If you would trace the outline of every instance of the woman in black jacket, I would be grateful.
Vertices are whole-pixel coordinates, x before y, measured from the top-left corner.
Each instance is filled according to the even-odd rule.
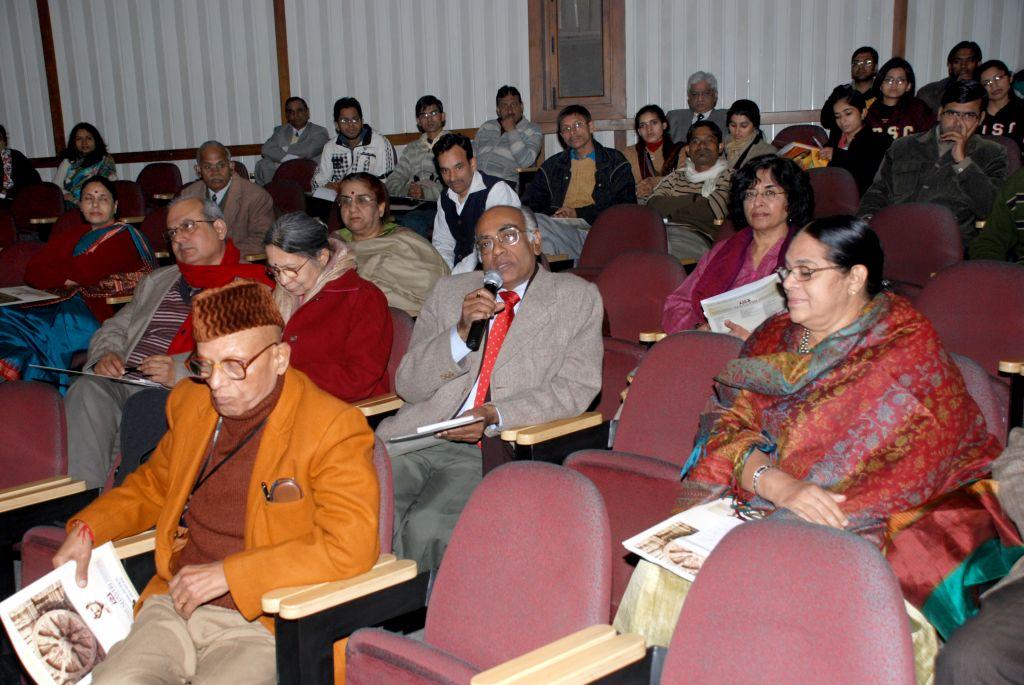
[[[894,140],[889,135],[874,131],[866,124],[867,108],[864,95],[848,85],[833,105],[837,126],[831,133],[826,146],[822,151],[822,157],[830,160],[829,166],[847,169],[854,176],[861,196],[869,188],[886,152]]]

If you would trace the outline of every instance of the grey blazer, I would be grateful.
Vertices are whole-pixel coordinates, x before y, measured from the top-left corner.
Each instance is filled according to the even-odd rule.
[[[1017,526],[1019,530],[1024,531],[1024,428],[1013,428],[1010,433],[1007,445],[1000,457],[992,463],[992,476],[998,483],[997,497],[1004,511]],[[984,594],[989,594],[1007,584],[1024,578],[1024,556],[1016,562],[1007,575]]]
[[[312,123],[307,123],[296,143],[290,144],[293,129],[287,124],[276,126],[271,136],[261,147],[261,159],[256,163],[255,177],[258,184],[263,185],[271,181],[275,171],[280,165],[284,157],[288,154],[318,162],[324,146],[331,137],[326,128]],[[283,148],[288,145],[287,151]]]
[[[669,111],[666,115],[669,122],[669,129],[673,141],[686,143],[686,135],[691,125],[691,121],[694,115],[692,109],[686,108],[684,109],[677,109]],[[709,118],[713,122],[718,125],[722,132],[724,138],[728,133],[726,114],[727,110],[715,108],[713,109]]]
[[[143,279],[135,289],[133,299],[112,317],[106,320],[93,336],[90,342],[87,361],[84,368],[90,371],[102,357],[109,353],[115,353],[125,361],[141,339],[158,307],[169,290],[179,280],[180,272],[177,266],[172,265],[157,269]],[[184,367],[184,360],[188,354],[175,355],[176,367],[176,378],[184,378],[187,374]]]
[[[491,402],[498,410],[505,428],[571,417],[585,410],[600,390],[603,354],[602,330],[603,306],[597,287],[571,274],[551,273],[540,267],[524,297],[493,368],[490,391]],[[417,319],[409,348],[397,372],[396,391],[406,402],[396,415],[381,422],[376,434],[383,439],[414,432],[417,427],[452,418],[464,403],[478,376],[484,347],[455,363],[451,357],[450,332],[457,323],[466,294],[483,286],[480,271],[442,278],[430,293]],[[442,442],[431,436],[387,445],[392,455],[421,449]]]

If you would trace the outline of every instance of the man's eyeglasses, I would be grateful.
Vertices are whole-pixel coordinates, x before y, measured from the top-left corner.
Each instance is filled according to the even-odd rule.
[[[280,343],[274,342],[264,348],[248,360],[228,359],[217,362],[201,358],[194,352],[185,360],[185,367],[191,377],[205,381],[212,377],[215,368],[219,367],[228,379],[238,381],[245,380],[248,369],[263,353]]]
[[[434,110],[436,111],[422,112],[418,115],[418,118],[429,119],[434,119],[440,117],[442,114],[442,112]]]
[[[857,60],[852,62],[852,66],[858,67],[871,66],[874,64],[874,60],[870,59],[864,60]]]
[[[230,165],[228,162],[222,160],[222,161],[212,164],[208,163],[200,164],[200,169],[207,172],[214,171],[222,171],[227,169]]]
[[[803,266],[797,266],[792,268],[782,267],[777,268],[775,271],[783,282],[791,273],[797,281],[805,282],[810,280],[817,272],[838,269],[844,268],[834,264],[833,266],[814,268]]]
[[[372,206],[378,204],[375,195],[363,194],[353,196],[343,195],[338,199],[338,203],[343,207],[349,207],[354,203],[362,207]]]
[[[898,85],[902,85],[908,83],[908,79],[902,78],[886,77],[882,80],[884,84],[889,86]]]
[[[291,279],[295,279],[301,270],[311,259],[306,259],[302,264],[297,267],[277,267],[272,265],[268,265],[265,270],[268,277],[278,281],[282,275]]]
[[[983,87],[988,88],[999,83],[1007,78],[1006,75],[997,75],[990,79],[987,79],[982,82]]]
[[[341,124],[358,124],[362,122],[361,118],[351,118],[345,117],[347,118],[340,118],[336,121]]]
[[[497,243],[504,247],[510,247],[518,244],[520,238],[524,231],[516,226],[511,224],[500,227],[495,237],[488,236],[479,238],[475,241],[475,245],[480,254],[488,254],[492,252]]]
[[[747,190],[741,193],[741,197],[744,202],[754,202],[759,195],[764,198],[765,201],[770,202],[777,198],[780,198],[786,195],[785,191],[781,190],[766,189],[766,190],[759,192],[755,190]]]
[[[967,123],[972,123],[980,118],[980,113],[972,111],[961,111],[946,109],[942,111],[941,116],[949,120],[959,119]]]
[[[700,99],[709,98],[714,95],[714,91],[710,90],[702,91],[689,90],[688,93],[689,97],[693,99]]]
[[[214,223],[214,220],[197,220],[187,219],[182,222],[176,227],[170,227],[164,232],[164,236],[167,242],[172,242],[176,236],[186,237],[194,233],[200,223]]]
[[[587,126],[587,122],[581,121],[577,121],[572,124],[565,125],[559,128],[560,133],[564,135],[568,135],[572,133],[580,130]]]

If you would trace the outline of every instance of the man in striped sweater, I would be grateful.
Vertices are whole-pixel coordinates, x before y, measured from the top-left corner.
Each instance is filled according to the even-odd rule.
[[[687,133],[685,166],[666,176],[655,188],[646,201],[647,205],[657,210],[668,221],[667,230],[670,253],[680,259],[698,259],[709,250],[717,234],[719,223],[727,214],[728,200],[731,177],[727,162],[723,156],[722,131],[713,121],[706,120],[694,124]]]

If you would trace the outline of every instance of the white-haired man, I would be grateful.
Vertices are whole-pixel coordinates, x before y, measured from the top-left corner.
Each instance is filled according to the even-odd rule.
[[[715,109],[718,98],[718,85],[716,77],[709,72],[697,71],[690,76],[687,81],[687,100],[689,107],[669,111],[667,115],[669,126],[673,140],[683,140],[691,126],[699,121],[710,120],[717,124],[722,131],[727,131],[726,111]]]

